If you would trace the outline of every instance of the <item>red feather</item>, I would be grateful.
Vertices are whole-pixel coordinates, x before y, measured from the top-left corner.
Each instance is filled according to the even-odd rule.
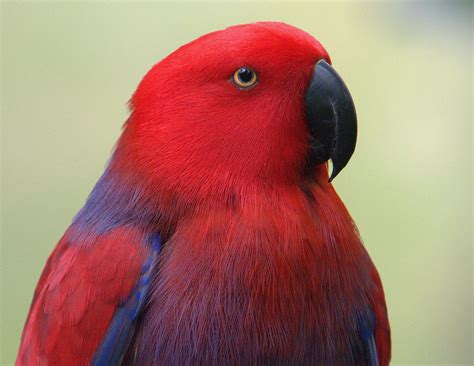
[[[48,260],[37,287],[23,334],[17,361],[17,365],[87,365],[100,342],[119,304],[125,300],[139,277],[141,267],[148,253],[148,248],[142,244],[142,233],[130,229],[118,228],[107,234],[99,237],[93,244],[83,245],[85,243],[68,242],[72,227],[62,238]]]
[[[285,187],[277,191],[255,192],[238,209],[230,207],[197,212],[178,224],[176,230],[164,247],[149,304],[133,343],[134,356],[129,360],[130,364],[155,364],[178,365],[190,363],[202,364],[263,364],[276,355],[283,360],[291,360],[295,364],[329,364],[344,365],[349,361],[353,346],[362,344],[357,315],[375,312],[377,349],[380,366],[387,366],[390,356],[390,339],[382,288],[374,267],[359,237],[352,220],[343,204],[328,181],[325,166],[316,170],[318,184],[310,184],[307,195],[297,187]]]
[[[386,306],[384,293],[381,281],[378,273],[374,265],[372,268],[372,277],[375,284],[375,288],[372,296],[372,305],[376,320],[375,337],[379,359],[379,363],[381,366],[388,365],[391,357],[391,335]]]

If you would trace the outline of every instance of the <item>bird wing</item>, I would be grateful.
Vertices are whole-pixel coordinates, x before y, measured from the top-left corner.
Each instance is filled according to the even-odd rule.
[[[153,271],[161,242],[159,236],[147,238],[139,231],[128,227],[117,227],[109,232],[97,236],[93,242],[86,242],[80,239],[74,239],[70,228],[64,235],[49,258],[38,283],[22,337],[17,362],[17,366],[24,365],[114,365],[118,364],[125,353],[132,338],[138,316],[142,310],[149,288],[150,276]]]

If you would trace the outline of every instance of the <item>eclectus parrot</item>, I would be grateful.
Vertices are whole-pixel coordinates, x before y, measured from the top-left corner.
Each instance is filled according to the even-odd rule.
[[[130,114],[109,163],[86,202],[49,257],[38,284],[22,337],[16,365],[388,365],[390,358],[390,332],[381,281],[350,216],[330,182],[344,167],[354,151],[357,131],[355,108],[347,88],[332,66],[327,52],[312,36],[292,26],[274,21],[235,26],[207,34],[176,50],[152,68],[142,80],[130,102]],[[328,174],[328,160],[332,161],[332,175]]]

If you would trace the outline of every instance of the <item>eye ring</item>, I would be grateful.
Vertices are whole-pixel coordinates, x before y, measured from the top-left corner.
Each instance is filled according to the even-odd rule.
[[[231,78],[232,83],[238,88],[242,90],[247,90],[253,88],[258,82],[258,78],[256,72],[252,69],[248,67],[241,67],[234,72]]]

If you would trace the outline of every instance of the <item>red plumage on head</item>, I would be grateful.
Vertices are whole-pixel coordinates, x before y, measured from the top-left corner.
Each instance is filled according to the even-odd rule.
[[[180,48],[151,69],[141,82],[131,101],[132,114],[121,142],[124,150],[123,159],[128,161],[132,158],[140,175],[147,176],[154,188],[175,194],[191,202],[240,194],[250,189],[271,185],[291,184],[300,180],[307,152],[308,134],[303,105],[305,89],[308,85],[316,61],[329,58],[323,47],[310,35],[294,27],[279,23],[259,23],[233,27],[206,35]],[[248,91],[239,90],[230,81],[232,73],[241,66],[251,67],[258,75],[258,86]]]

